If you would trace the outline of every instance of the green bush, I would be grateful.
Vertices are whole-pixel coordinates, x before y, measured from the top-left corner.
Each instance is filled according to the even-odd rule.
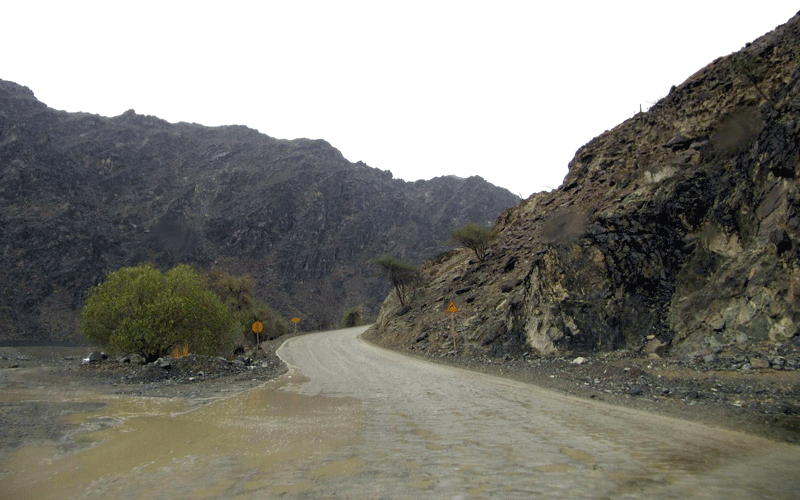
[[[492,234],[490,228],[473,223],[468,223],[451,231],[451,237],[454,242],[472,250],[475,254],[479,261],[484,261],[489,244],[492,238]]]
[[[188,348],[191,353],[211,355],[229,351],[233,344],[233,323],[230,311],[209,288],[207,277],[189,266],[181,264],[164,274],[148,265],[120,269],[108,275],[104,282],[90,290],[81,315],[81,330],[86,338],[113,352],[139,353],[149,362],[168,354],[174,349]]]
[[[344,328],[349,328],[363,325],[363,320],[360,309],[359,307],[352,307],[345,311],[341,319],[341,326]]]
[[[255,345],[257,337],[260,341],[275,339],[290,332],[289,322],[272,309],[271,307],[262,301],[255,299],[249,307],[241,311],[238,316],[245,340],[249,343]],[[257,336],[252,330],[252,326],[255,321],[260,321],[263,325],[263,331]]]
[[[255,281],[250,275],[235,276],[220,268],[213,268],[208,272],[211,279],[211,287],[217,295],[228,307],[234,319],[238,335],[237,341],[253,345],[259,340],[273,339],[288,333],[290,329],[289,322],[284,319],[267,304],[254,296]],[[263,331],[257,336],[252,330],[252,325],[259,320],[263,325]]]

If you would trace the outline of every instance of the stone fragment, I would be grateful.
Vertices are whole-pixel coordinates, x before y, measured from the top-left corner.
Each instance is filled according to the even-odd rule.
[[[514,280],[510,280],[505,282],[501,285],[501,290],[503,293],[507,293],[511,291],[515,288],[520,284],[522,280],[518,279]]]
[[[756,369],[769,368],[769,363],[767,360],[760,358],[751,358],[750,360],[750,364],[753,369]]]
[[[574,364],[580,365],[586,362],[587,360],[586,358],[582,357],[577,357],[571,362]]]
[[[642,386],[637,384],[634,384],[628,389],[627,393],[634,396],[643,394],[644,391]]]
[[[673,151],[678,151],[688,149],[694,140],[687,138],[682,135],[676,135],[663,146],[670,149]]]
[[[667,345],[657,338],[653,338],[647,342],[644,349],[646,353],[651,354],[655,353],[656,354],[662,352],[666,349]]]

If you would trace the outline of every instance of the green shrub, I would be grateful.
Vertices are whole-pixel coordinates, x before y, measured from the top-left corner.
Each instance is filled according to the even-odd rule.
[[[229,351],[233,344],[233,323],[230,311],[209,288],[207,277],[187,265],[179,265],[165,274],[146,264],[134,267],[128,267],[109,274],[104,282],[90,290],[84,307],[81,313],[81,331],[86,338],[113,352],[139,353],[149,362],[169,354],[173,349],[187,347],[193,353],[211,355]]]
[[[252,304],[241,313],[239,317],[246,341],[252,344],[256,343],[258,337],[261,341],[275,339],[290,332],[289,322],[272,309],[271,307],[262,301],[255,299]],[[260,321],[263,325],[263,331],[257,336],[252,330],[252,324],[256,321]]]
[[[451,237],[454,242],[472,250],[475,254],[479,261],[484,261],[489,244],[492,238],[491,228],[472,223],[468,223],[464,225],[451,230]]]
[[[258,340],[265,340],[277,338],[289,332],[290,328],[288,321],[284,319],[267,304],[254,296],[255,281],[250,275],[235,276],[220,268],[213,268],[208,272],[211,279],[211,287],[218,296],[228,307],[234,319],[238,336],[237,341],[255,345]],[[257,335],[252,331],[252,325],[259,320],[263,325],[263,331]]]
[[[349,328],[363,325],[363,318],[359,307],[352,307],[345,311],[341,319],[341,326],[344,328]]]

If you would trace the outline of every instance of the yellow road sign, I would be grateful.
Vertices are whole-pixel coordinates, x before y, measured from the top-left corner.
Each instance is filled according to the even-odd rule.
[[[300,318],[299,317],[295,317],[290,320],[294,323],[298,323],[300,322]]]
[[[264,324],[259,321],[257,321],[252,324],[252,331],[257,334],[261,333],[263,330],[263,325]]]
[[[450,302],[446,310],[447,313],[454,313],[458,312],[458,308],[457,307],[452,300]]]

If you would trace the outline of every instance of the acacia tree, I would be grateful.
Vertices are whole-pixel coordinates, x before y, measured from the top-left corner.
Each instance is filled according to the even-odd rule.
[[[469,223],[451,230],[451,237],[454,242],[464,247],[472,249],[479,261],[483,262],[486,256],[489,244],[492,238],[492,234],[490,228],[473,223]]]
[[[140,354],[148,361],[153,361],[177,348],[187,348],[191,352],[210,355],[228,351],[232,344],[233,323],[230,311],[209,288],[206,277],[188,265],[180,265],[164,274],[148,265],[140,265],[121,269],[108,275],[105,281],[90,290],[84,308],[81,313],[81,330],[86,338],[113,352],[131,352]]]
[[[382,256],[372,261],[378,268],[378,272],[389,280],[395,288],[396,293],[401,305],[406,305],[406,290],[418,280],[418,271],[415,266],[407,262],[388,256]]]
[[[270,339],[279,337],[289,332],[289,323],[284,319],[267,304],[254,296],[255,282],[254,278],[248,275],[236,276],[220,268],[216,267],[209,270],[212,289],[223,302],[228,306],[238,330],[241,334],[240,340],[252,344],[257,344],[260,338]],[[252,324],[257,321],[262,322],[263,330],[259,336],[252,331]]]

